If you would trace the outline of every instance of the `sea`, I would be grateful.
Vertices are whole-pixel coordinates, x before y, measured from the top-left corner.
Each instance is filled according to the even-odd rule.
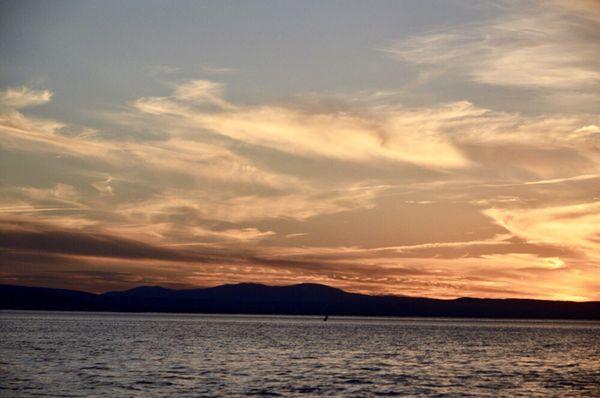
[[[224,315],[99,313],[0,311],[0,397],[172,397],[321,396],[358,397],[381,396],[600,397],[600,323],[583,321],[414,318],[385,318],[331,317],[326,321],[319,317]]]

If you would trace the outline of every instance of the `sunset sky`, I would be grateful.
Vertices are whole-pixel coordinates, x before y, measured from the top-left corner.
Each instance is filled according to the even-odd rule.
[[[600,301],[600,3],[596,1],[331,1],[175,2],[141,1],[3,1],[0,6],[0,283],[67,288],[98,292],[151,284],[177,288],[247,282],[272,284],[321,283],[357,292],[435,297],[512,297]]]

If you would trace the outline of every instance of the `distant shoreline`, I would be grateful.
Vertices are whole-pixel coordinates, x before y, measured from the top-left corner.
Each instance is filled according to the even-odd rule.
[[[399,296],[372,296],[346,292],[329,286],[314,284],[303,284],[287,286],[269,286],[257,284],[239,284],[197,289],[176,290],[144,286],[128,290],[96,294],[72,290],[6,285],[0,285],[0,309],[11,310],[105,312],[114,313],[216,314],[265,315],[344,316],[418,318],[472,318],[497,319],[600,320],[600,302],[575,302],[520,299],[493,299],[461,298],[449,300]]]

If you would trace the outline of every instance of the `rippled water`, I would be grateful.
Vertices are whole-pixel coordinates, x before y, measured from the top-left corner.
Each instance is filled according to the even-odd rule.
[[[287,317],[69,313],[0,312],[0,396],[246,396],[250,395],[313,396],[439,395],[540,396],[600,396],[600,323],[585,322],[412,319],[332,318],[327,322],[311,317]]]

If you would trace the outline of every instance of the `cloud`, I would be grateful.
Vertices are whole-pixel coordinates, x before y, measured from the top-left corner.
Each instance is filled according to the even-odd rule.
[[[382,160],[413,163],[424,167],[443,168],[458,168],[467,166],[468,162],[452,144],[435,130],[420,127],[420,123],[426,122],[427,117],[435,117],[438,122],[459,117],[469,111],[462,103],[452,104],[428,114],[419,115],[418,110],[390,109],[371,109],[370,118],[347,112],[323,113],[310,113],[298,108],[275,106],[236,106],[223,99],[223,86],[212,82],[197,80],[177,86],[170,97],[144,97],[134,102],[136,109],[150,115],[175,118],[178,123],[183,123],[189,128],[206,129],[216,133],[248,144],[263,146],[298,155],[331,158],[344,161],[363,162]],[[207,104],[218,107],[206,110],[202,106]]]
[[[510,4],[505,15],[491,20],[454,27],[402,40],[385,51],[399,59],[418,64],[438,67],[447,72],[462,74],[474,82],[491,85],[564,90],[579,90],[588,91],[597,90],[600,84],[600,65],[596,56],[600,51],[600,36],[597,27],[600,22],[599,6],[596,2],[577,1],[523,2]]]
[[[453,297],[469,295],[488,297],[508,297],[512,296],[578,300],[598,299],[591,292],[582,287],[598,276],[598,271],[572,260],[565,260],[556,255],[544,256],[525,253],[484,254],[480,256],[460,258],[461,266],[457,267],[456,259],[433,256],[407,256],[401,263],[394,254],[409,254],[409,251],[459,247],[473,248],[479,245],[511,244],[503,237],[481,242],[461,242],[368,250],[353,248],[309,248],[294,251],[275,247],[226,247],[194,245],[159,246],[130,239],[98,230],[85,231],[61,228],[51,224],[4,219],[1,227],[4,238],[1,242],[3,260],[0,269],[0,278],[5,282],[43,285],[53,281],[54,286],[87,288],[93,291],[104,291],[116,286],[123,288],[144,284],[159,284],[177,286],[210,285],[228,282],[253,281],[268,283],[294,283],[309,281],[328,284],[356,291],[416,295],[422,295],[424,291],[431,297]],[[273,234],[248,229],[236,230],[222,230],[219,238],[234,239],[240,236],[244,239]]]
[[[552,179],[548,180],[530,181],[524,183],[524,185],[535,185],[552,184],[556,184],[565,182],[576,181],[582,181],[600,178],[600,175],[596,174],[586,174],[582,175],[564,178]]]
[[[172,96],[143,98],[133,103],[137,110],[152,117],[155,124],[167,124],[184,135],[193,130],[209,131],[244,144],[269,148],[296,156],[331,159],[337,161],[380,165],[407,164],[438,171],[465,172],[489,162],[487,169],[491,171],[501,162],[503,167],[529,172],[531,177],[546,178],[550,176],[565,178],[561,173],[591,174],[598,162],[598,153],[591,148],[600,137],[593,127],[599,122],[596,115],[556,115],[528,116],[478,107],[466,100],[426,107],[405,107],[391,102],[386,104],[362,102],[359,112],[348,104],[341,103],[330,111],[303,106],[264,105],[260,106],[236,106],[223,100],[223,86],[196,81],[176,87]],[[552,161],[558,157],[564,157],[560,164]],[[209,109],[204,104],[218,105]]]
[[[204,72],[212,74],[229,74],[238,72],[238,69],[235,68],[221,67],[216,66],[207,64],[203,64],[199,66]]]
[[[198,238],[196,237],[213,239],[217,242],[255,242],[269,237],[276,234],[272,231],[261,231],[255,228],[228,229],[224,230],[212,230],[202,227],[192,227],[188,235],[192,238]],[[195,245],[199,242],[191,242],[189,243],[179,243],[168,245],[169,246],[176,246]],[[206,242],[200,243],[205,244]]]
[[[565,247],[574,251],[581,251],[587,257],[596,261],[600,260],[600,202],[590,202],[562,206],[546,207],[531,209],[513,209],[491,208],[483,212],[490,217],[499,225],[505,228],[513,234],[526,240],[527,242],[549,244],[560,247]]]
[[[3,148],[30,152],[74,155],[84,157],[109,158],[111,149],[117,148],[117,146],[104,142],[100,142],[80,137],[71,137],[62,135],[58,132],[65,128],[66,124],[54,120],[27,116],[13,109],[4,110],[0,109],[0,131]]]
[[[70,136],[61,134],[62,130],[69,127],[64,123],[48,119],[41,119],[19,113],[13,109],[0,115],[0,133],[3,139],[3,148],[33,153],[46,153],[76,157],[88,162],[94,162],[94,168],[129,165],[137,169],[142,168],[162,172],[171,171],[175,173],[191,174],[200,178],[209,178],[217,180],[259,182],[268,185],[280,185],[284,183],[292,183],[292,178],[281,177],[260,169],[244,158],[221,146],[175,136],[168,134],[165,140],[122,142],[116,138],[105,139],[87,129],[85,134]],[[216,86],[207,85],[202,90],[196,85],[184,85],[178,88],[176,95],[189,101],[211,101]],[[97,189],[103,184],[101,190],[106,193],[107,181],[103,183],[97,182],[93,183]]]
[[[111,183],[113,180],[113,178],[109,176],[105,180],[94,182],[91,185],[102,195],[106,195],[110,196],[114,195],[114,191],[112,186]]]
[[[60,132],[69,125],[55,121],[35,118],[19,113],[12,114],[0,121],[0,130],[5,150],[18,151],[29,156],[52,155],[58,163],[62,157],[69,161],[78,160],[80,177],[73,182],[83,194],[74,206],[83,213],[77,217],[88,220],[83,224],[106,222],[108,216],[113,224],[170,223],[187,215],[193,215],[192,222],[213,219],[238,222],[243,220],[280,217],[306,219],[312,216],[371,206],[377,188],[365,187],[358,183],[329,185],[325,190],[320,185],[286,174],[276,173],[233,151],[221,143],[203,141],[201,137],[186,135],[167,120],[154,126],[166,133],[164,139],[124,141],[112,136],[104,137],[100,134],[64,135]],[[64,203],[51,203],[41,200],[42,192],[47,196],[51,193],[47,188],[21,187],[19,193],[11,192],[14,201],[6,206],[7,212],[33,213],[43,211],[47,213],[46,218],[62,219],[67,208]],[[214,83],[194,81],[176,88],[172,97],[187,104],[221,104],[221,85]],[[74,186],[59,182],[52,192],[70,186],[75,192]],[[135,129],[135,125],[120,127]]]
[[[49,102],[53,94],[48,90],[34,90],[24,86],[16,88],[10,88],[0,92],[0,106],[17,109],[39,105]]]
[[[222,84],[206,80],[193,80],[182,84],[177,85],[174,90],[172,97],[177,100],[189,103],[207,103],[214,104],[225,109],[231,107],[229,103],[223,99],[224,88]],[[138,103],[143,103],[143,100],[138,100]]]
[[[376,264],[384,264],[389,268],[401,267],[406,261],[415,262],[420,262],[424,259],[444,259],[448,260],[483,259],[492,256],[513,254],[518,255],[535,256],[539,258],[576,257],[576,249],[567,249],[561,246],[538,243],[530,243],[509,234],[500,234],[484,240],[438,242],[408,245],[368,248],[357,246],[316,247],[312,246],[270,248],[267,252],[271,258],[288,259],[302,259],[306,261],[313,261],[317,263],[342,261],[349,262]]]
[[[3,237],[0,246],[3,250],[31,252],[65,254],[89,256],[123,258],[128,259],[133,258],[150,258],[164,260],[191,260],[183,254],[163,248],[156,247],[140,242],[99,233],[54,229],[49,224],[48,226],[24,222],[9,222],[2,222],[0,227]]]
[[[368,208],[373,206],[373,200],[380,188],[367,187],[360,189],[351,188],[330,190],[307,187],[297,191],[293,190],[271,195],[249,194],[241,194],[236,191],[208,191],[199,189],[186,192],[179,190],[166,190],[162,193],[146,201],[118,206],[115,211],[122,214],[151,221],[169,220],[173,218],[179,219],[185,217],[192,222],[204,219],[213,219],[234,222],[282,218],[303,220],[320,215],[336,213],[361,208]]]
[[[26,187],[20,189],[24,194],[24,195],[33,200],[40,201],[56,201],[75,205],[80,198],[80,195],[74,187],[70,185],[61,183],[57,183],[51,188],[42,189],[44,188]]]

